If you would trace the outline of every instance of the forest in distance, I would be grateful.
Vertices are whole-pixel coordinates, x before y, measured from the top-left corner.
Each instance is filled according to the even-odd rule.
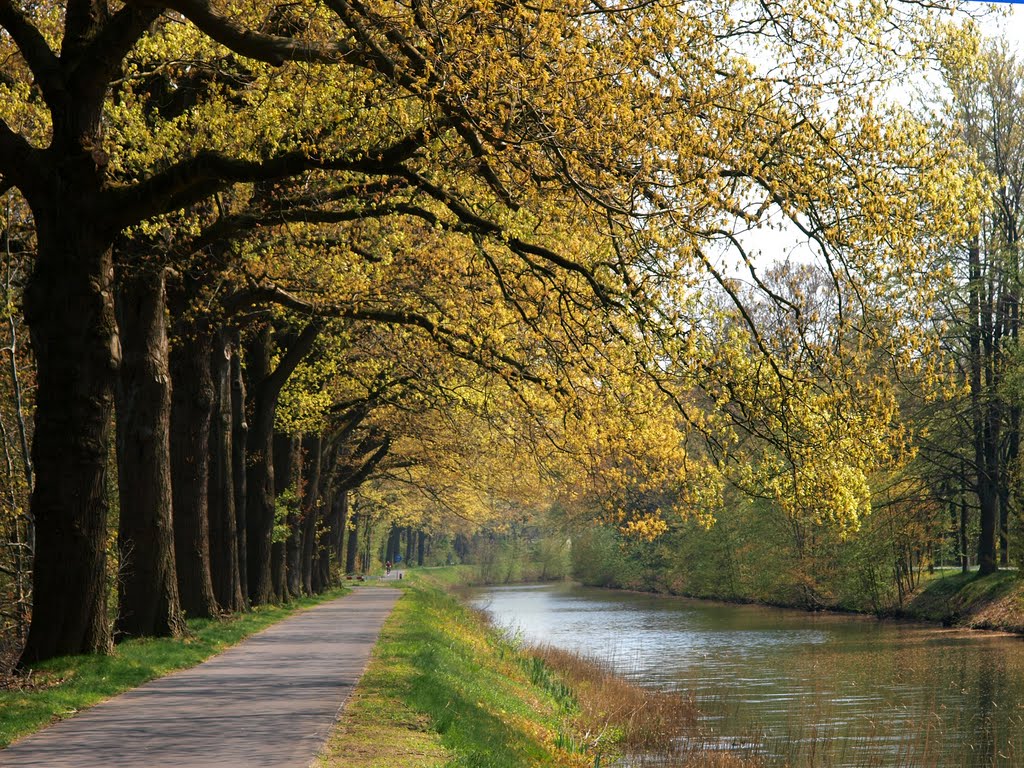
[[[1024,404],[1024,352],[1020,345],[1024,171],[1024,58],[1006,41],[985,36],[974,16],[997,12],[973,2],[749,0],[520,2],[505,0],[303,0],[287,3],[0,0],[0,447],[0,664],[18,670],[57,656],[107,652],[123,638],[182,635],[185,618],[211,617],[318,592],[397,556],[419,564],[469,560],[500,570],[526,558],[563,569],[566,540],[590,579],[688,592],[717,578],[734,597],[792,604],[882,610],[904,602],[930,567],[994,572],[1024,563],[1021,415]]]

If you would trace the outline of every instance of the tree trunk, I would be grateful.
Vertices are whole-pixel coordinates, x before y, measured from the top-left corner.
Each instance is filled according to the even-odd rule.
[[[385,553],[385,560],[394,564],[397,556],[401,550],[400,546],[401,542],[401,528],[392,523],[387,539]]]
[[[254,606],[271,602],[273,591],[271,572],[271,555],[274,520],[274,491],[273,436],[274,403],[269,393],[264,393],[259,384],[270,375],[270,328],[262,328],[249,345],[247,357],[249,381],[248,391],[252,400],[248,422],[247,505],[248,580],[250,601]]]
[[[247,540],[246,489],[246,452],[248,429],[245,414],[245,383],[242,367],[240,333],[236,330],[232,330],[230,339],[234,352],[231,359],[230,376],[230,385],[232,420],[232,471],[237,543],[239,582],[243,608],[249,604],[247,565],[248,561]]]
[[[348,537],[346,553],[345,568],[346,574],[352,574],[356,573],[357,567],[357,560],[359,549],[359,531],[361,522],[361,515],[356,511],[352,516],[352,525],[348,533]]]
[[[210,426],[214,392],[210,369],[211,337],[207,329],[189,324],[179,330],[177,342],[171,350],[171,370],[173,385],[171,420],[171,453],[175,516],[174,521],[178,582],[182,606],[189,617],[213,617],[219,613],[212,582],[210,563],[208,506]],[[186,308],[182,305],[176,315],[181,317]]]
[[[982,295],[985,287],[981,270],[979,241],[976,236],[968,247],[969,267],[969,311],[971,320],[969,328],[970,374],[976,488],[980,510],[980,533],[978,543],[978,558],[980,571],[983,575],[997,570],[996,553],[996,537],[997,507],[994,472],[996,468],[990,460],[993,441],[991,415],[991,408],[984,397],[983,378],[987,367],[982,351],[983,332],[987,330],[984,322],[989,313],[986,308],[988,303]]]
[[[423,530],[419,530],[417,537],[417,565],[421,567],[424,565],[425,543],[426,536]]]
[[[338,508],[338,523],[336,535],[333,541],[334,555],[336,562],[340,563],[345,562],[344,558],[345,552],[345,542],[348,522],[349,506],[348,491],[343,489],[336,490],[335,503]]]
[[[143,269],[123,274],[118,295],[118,320],[121,331],[123,358],[116,390],[117,416],[117,453],[120,507],[118,545],[120,561],[118,586],[119,600],[116,631],[119,638],[146,636],[180,636],[185,629],[176,579],[169,440],[171,404],[164,270]]]
[[[322,509],[321,486],[322,436],[317,435],[304,437],[304,462],[305,470],[303,474],[305,489],[303,508],[301,544],[301,567],[302,587],[306,595],[314,594],[313,582],[314,556],[318,549],[317,528]]]
[[[275,492],[278,499],[287,491],[289,496],[286,523],[288,532],[284,541],[274,541],[275,547],[281,546],[285,578],[275,575],[275,591],[279,597],[286,596],[297,597],[301,595],[301,521],[300,494],[303,483],[302,468],[303,468],[301,442],[298,438],[278,432],[274,438],[274,456]],[[275,553],[273,562],[277,568],[281,567]]]
[[[272,373],[270,369],[270,354],[271,334],[269,326],[259,330],[248,349],[249,392],[250,396],[249,443],[247,475],[247,519],[249,594],[252,604],[262,604],[270,601],[273,591],[271,560],[275,552],[272,542],[274,518],[273,428],[276,409],[281,389],[295,368],[311,349],[319,331],[318,326],[310,324],[297,337]],[[274,561],[279,575],[284,563],[284,549],[279,547],[279,554]]]
[[[97,233],[96,214],[90,206],[96,199],[81,192],[99,190],[96,176],[87,154],[57,170],[58,179],[44,183],[61,189],[64,195],[47,210],[34,206],[38,243],[36,262],[24,296],[25,317],[37,363],[36,407],[32,456],[36,479],[30,503],[37,531],[33,581],[33,617],[19,665],[24,666],[59,655],[104,652],[112,646],[107,609],[107,473],[115,378],[121,355],[114,314],[112,257],[109,239]]]
[[[232,612],[243,611],[244,605],[240,581],[238,539],[235,506],[235,487],[233,473],[233,435],[234,431],[231,380],[232,359],[235,353],[229,333],[222,330],[215,335],[211,359],[211,374],[214,387],[214,405],[212,413],[209,449],[210,460],[209,491],[210,554],[211,574],[216,600],[223,609]]]

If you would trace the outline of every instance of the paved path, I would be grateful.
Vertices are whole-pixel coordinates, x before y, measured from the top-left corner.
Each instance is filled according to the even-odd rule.
[[[19,741],[0,753],[0,766],[23,768],[249,768],[257,767],[308,768],[330,732],[340,708],[362,674],[383,623],[399,598],[400,590],[380,587],[363,587],[342,598],[317,606],[271,627],[198,666],[150,682]]]

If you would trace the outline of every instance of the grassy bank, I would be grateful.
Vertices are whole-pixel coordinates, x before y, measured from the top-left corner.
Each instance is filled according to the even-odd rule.
[[[0,747],[5,746],[15,739],[37,730],[56,720],[68,717],[105,699],[173,671],[190,667],[299,610],[342,595],[348,590],[339,589],[315,597],[296,600],[284,606],[259,607],[250,612],[221,619],[196,619],[188,622],[189,636],[178,640],[149,638],[129,641],[117,645],[113,654],[105,656],[71,656],[54,659],[39,665],[27,674],[0,680]]]
[[[684,697],[651,691],[628,683],[601,666],[580,657],[550,649],[523,649],[489,625],[484,617],[448,595],[443,587],[464,582],[466,570],[441,569],[409,573],[403,583],[406,593],[385,626],[369,668],[344,711],[321,759],[321,768],[387,768],[398,765],[415,768],[515,768],[547,766],[584,767],[607,765],[611,756],[625,752],[677,752],[672,766],[741,766],[750,764],[727,754],[678,753],[679,737],[696,733],[696,711]]]
[[[969,628],[999,630],[1024,634],[1024,583],[1016,571],[1002,571],[986,576],[971,573],[946,576],[929,581],[907,604],[898,614],[907,618]]]

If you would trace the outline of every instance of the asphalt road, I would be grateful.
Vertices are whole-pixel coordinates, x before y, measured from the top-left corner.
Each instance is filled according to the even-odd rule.
[[[150,682],[49,727],[0,750],[0,766],[23,768],[244,768],[254,767],[307,768],[315,759],[336,720],[337,713],[363,673],[381,627],[401,593],[395,589],[368,586],[276,624],[198,666]]]

